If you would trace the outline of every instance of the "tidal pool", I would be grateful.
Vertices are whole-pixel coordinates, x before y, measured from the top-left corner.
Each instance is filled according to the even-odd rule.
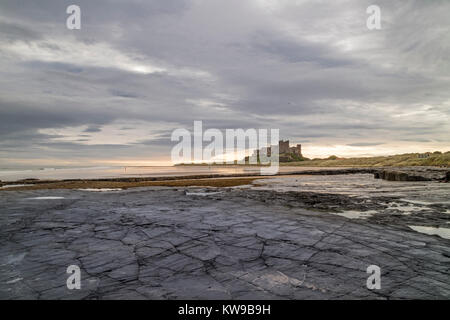
[[[419,226],[408,226],[412,229],[418,232],[430,235],[437,235],[442,238],[449,239],[450,239],[450,228],[433,227]]]

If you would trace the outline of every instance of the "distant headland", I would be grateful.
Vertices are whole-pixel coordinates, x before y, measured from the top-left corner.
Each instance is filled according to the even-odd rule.
[[[326,158],[315,158],[311,159],[303,156],[301,143],[291,147],[289,140],[284,141],[280,140],[278,144],[280,166],[332,167],[375,167],[394,166],[398,167],[415,166],[427,166],[450,167],[450,151],[444,152],[439,151],[419,153],[410,153],[384,156],[364,157],[352,157],[348,158],[332,155]],[[177,165],[197,166],[214,165],[220,166],[233,165],[239,165],[243,166],[252,165],[249,158],[257,157],[256,165],[260,165],[260,154],[270,156],[274,146],[264,148],[254,150],[252,156],[245,157],[245,163],[239,163],[237,159],[232,163],[225,164],[212,162],[210,163],[182,163]]]

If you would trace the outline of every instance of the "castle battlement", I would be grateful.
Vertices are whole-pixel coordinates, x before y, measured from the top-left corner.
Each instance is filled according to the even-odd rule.
[[[293,154],[299,157],[302,157],[302,153],[301,144],[296,144],[298,145],[290,147],[290,143],[289,140],[283,141],[284,140],[279,140],[278,146],[279,154]],[[268,157],[269,156],[271,155],[272,147],[268,147],[266,148],[262,148],[261,150],[265,149],[264,150]],[[260,150],[255,150],[253,154],[253,156],[259,156]]]

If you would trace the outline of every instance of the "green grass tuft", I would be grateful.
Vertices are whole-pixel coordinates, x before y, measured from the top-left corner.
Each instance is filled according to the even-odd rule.
[[[391,166],[443,166],[450,167],[450,151],[444,153],[436,151],[435,152],[422,154],[417,153],[413,153],[389,156],[368,157],[352,158],[339,158],[335,156],[331,156],[326,159],[317,159],[302,161],[285,163],[281,163],[281,165],[294,166],[321,166],[325,167],[332,166],[368,166],[372,167]]]

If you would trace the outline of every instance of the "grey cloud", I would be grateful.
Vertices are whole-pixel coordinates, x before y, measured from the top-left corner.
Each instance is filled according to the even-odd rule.
[[[27,26],[23,25],[13,22],[6,22],[0,20],[0,38],[3,41],[15,41],[19,39],[23,41],[31,41],[41,39],[40,35]]]
[[[138,98],[139,96],[139,95],[132,93],[120,90],[112,89],[114,90],[110,90],[111,94],[115,96],[126,98]]]
[[[23,63],[24,66],[33,69],[39,69],[47,71],[50,70],[66,72],[75,73],[79,73],[83,72],[83,68],[74,64],[64,63],[52,62],[52,63],[40,61],[31,61]]]
[[[265,52],[277,58],[279,58],[289,63],[310,62],[327,68],[334,67],[338,67],[357,63],[343,57],[338,57],[341,55],[335,50],[329,50],[333,48],[322,45],[315,44],[308,41],[300,42],[282,38],[277,35],[257,34],[252,42],[252,50],[261,52]]]
[[[83,132],[90,133],[96,132],[100,132],[101,130],[101,128],[97,126],[90,126],[83,131]]]
[[[400,2],[380,0],[383,18],[383,29],[372,33],[365,28],[366,8],[372,2],[351,0],[341,3],[324,3],[312,1],[276,3],[274,11],[268,11],[253,1],[210,1],[202,3],[182,1],[118,1],[76,1],[82,10],[82,29],[74,31],[65,29],[67,0],[19,1],[3,0],[0,7],[0,158],[39,158],[104,157],[169,155],[171,130],[180,127],[192,128],[193,120],[203,120],[204,128],[279,128],[283,137],[312,144],[332,144],[339,140],[350,146],[376,146],[373,137],[386,137],[383,147],[394,141],[445,144],[448,140],[450,109],[449,74],[450,42],[447,35],[450,30],[448,18],[450,2],[408,0]],[[55,142],[56,137],[39,133],[39,129],[60,129],[77,126],[88,126],[87,133],[98,132],[101,127],[117,121],[144,121],[155,133],[154,138],[127,145],[86,146],[83,133],[77,143]],[[105,45],[138,64],[148,62],[170,71],[150,74],[132,72],[111,66],[84,64],[82,59],[54,61],[36,56],[30,48],[40,48],[61,56],[64,43],[96,45]],[[11,54],[7,49],[19,43],[21,52]],[[152,127],[152,123],[165,123],[166,129],[159,131]],[[127,135],[133,125],[123,124],[122,134]],[[102,52],[82,52],[90,58]]]
[[[67,126],[72,126],[83,125],[95,121],[99,124],[103,124],[114,118],[112,114],[105,114],[100,111],[92,110],[81,110],[74,104],[65,108],[47,104],[10,102],[0,100],[0,134],[7,135],[16,132],[24,131],[32,129],[55,128],[59,128]]]

